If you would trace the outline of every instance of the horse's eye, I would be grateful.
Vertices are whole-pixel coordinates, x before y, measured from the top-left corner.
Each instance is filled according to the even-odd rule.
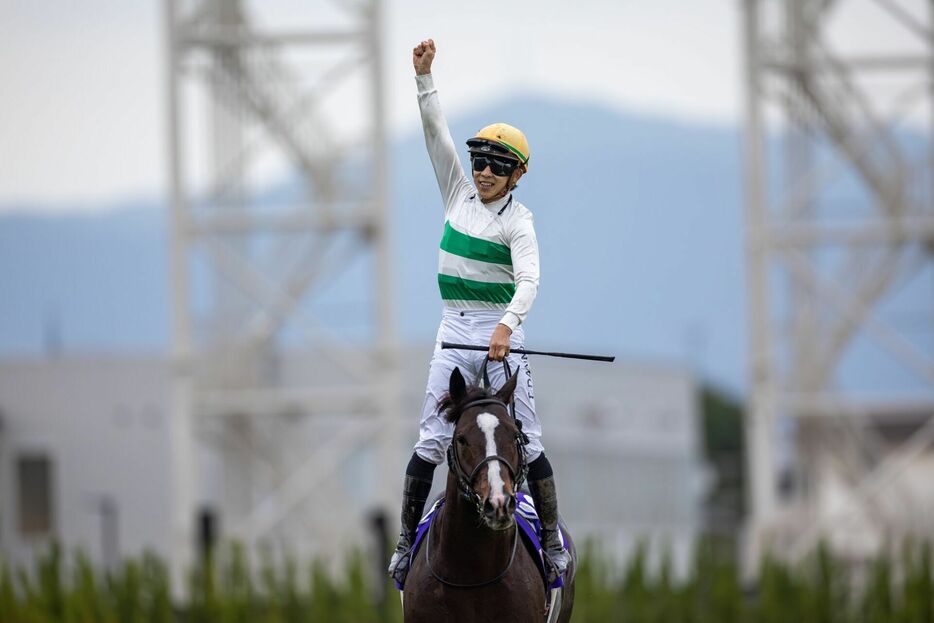
[[[458,435],[456,439],[456,440],[459,445],[464,446],[468,445],[468,443],[466,437],[462,435]]]

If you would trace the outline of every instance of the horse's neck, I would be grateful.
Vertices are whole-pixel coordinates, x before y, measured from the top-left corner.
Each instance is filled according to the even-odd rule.
[[[508,530],[495,531],[488,528],[477,515],[477,509],[461,495],[453,475],[449,475],[445,495],[445,502],[438,526],[439,540],[437,547],[443,556],[446,563],[458,566],[467,564],[476,566],[479,560],[485,561],[484,567],[499,570],[508,562],[512,552],[515,525]]]

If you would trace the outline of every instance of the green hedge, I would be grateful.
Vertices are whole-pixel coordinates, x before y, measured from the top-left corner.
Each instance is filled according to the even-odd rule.
[[[686,578],[676,578],[668,562],[652,565],[648,550],[642,546],[622,570],[597,555],[595,547],[584,547],[578,579],[574,622],[678,623],[787,622],[841,623],[934,623],[934,586],[931,545],[908,544],[866,565],[846,565],[831,556],[826,547],[819,547],[803,564],[793,567],[769,558],[762,563],[757,589],[744,590],[731,550],[705,540],[699,544],[691,571]],[[191,601],[184,607],[170,603],[166,566],[154,555],[126,562],[116,573],[95,570],[80,553],[66,560],[60,548],[52,546],[32,570],[15,570],[0,564],[0,621],[7,623],[65,622],[69,623],[304,622],[394,623],[402,620],[397,594],[387,586],[384,603],[377,604],[365,570],[373,564],[358,554],[352,555],[342,577],[332,577],[319,562],[303,570],[292,562],[277,567],[262,561],[254,572],[241,547],[229,547],[219,561],[205,561],[191,576]]]

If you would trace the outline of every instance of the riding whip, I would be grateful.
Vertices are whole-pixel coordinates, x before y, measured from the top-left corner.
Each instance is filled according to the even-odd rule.
[[[553,352],[540,351],[525,349],[510,349],[510,353],[530,355],[540,355],[554,357],[585,360],[607,362],[615,362],[615,356],[592,355],[584,354]],[[488,351],[490,346],[461,344],[446,342],[441,342],[441,349],[471,350],[476,351]]]

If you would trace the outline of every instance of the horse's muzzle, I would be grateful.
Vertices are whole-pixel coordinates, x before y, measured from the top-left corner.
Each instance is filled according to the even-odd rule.
[[[514,515],[516,507],[516,495],[509,495],[491,496],[486,499],[483,505],[483,515],[484,523],[490,528],[494,530],[505,530],[512,526],[514,522]]]

